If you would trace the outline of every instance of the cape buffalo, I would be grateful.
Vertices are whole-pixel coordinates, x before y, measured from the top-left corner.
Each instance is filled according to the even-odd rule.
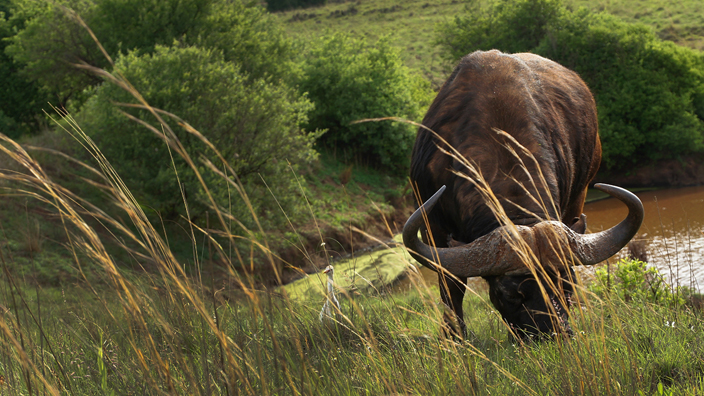
[[[478,51],[464,57],[444,84],[428,111],[418,132],[412,155],[410,176],[420,203],[427,202],[408,219],[403,231],[403,241],[415,259],[438,272],[442,300],[454,313],[461,332],[465,334],[462,305],[467,277],[482,276],[488,283],[491,302],[519,337],[569,332],[567,318],[574,277],[571,265],[594,265],[614,255],[635,235],[643,219],[643,206],[636,196],[619,187],[596,184],[598,188],[624,202],[630,210],[627,218],[611,229],[594,234],[585,234],[586,219],[582,212],[588,185],[596,174],[601,158],[595,102],[587,86],[577,74],[552,61],[530,53],[508,54],[494,50],[486,52]],[[532,273],[528,264],[532,256],[538,265]],[[418,230],[426,226],[422,241],[417,238]],[[452,326],[453,318],[445,316],[446,326]],[[434,263],[441,263],[442,271]]]

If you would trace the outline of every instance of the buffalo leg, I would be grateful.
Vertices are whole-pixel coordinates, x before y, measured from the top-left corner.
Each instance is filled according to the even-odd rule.
[[[440,270],[435,269],[438,273],[438,280],[442,302],[451,312],[444,311],[443,316],[444,325],[442,330],[445,334],[460,339],[465,337],[466,333],[466,325],[464,321],[462,304],[466,289],[467,278],[456,277],[448,275]],[[430,235],[423,226],[421,234],[424,243],[438,247],[448,247],[448,243],[452,238],[440,227],[435,226],[437,223],[431,223]]]
[[[444,305],[451,310],[451,314],[446,311],[443,315],[444,325],[444,331],[446,335],[451,335],[457,338],[464,338],[466,335],[466,326],[463,315],[463,308],[462,304],[466,289],[467,278],[452,277],[439,272],[439,286],[441,294],[441,298]]]

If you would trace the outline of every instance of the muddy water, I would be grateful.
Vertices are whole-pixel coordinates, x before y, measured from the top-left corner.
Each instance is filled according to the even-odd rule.
[[[704,291],[704,186],[684,188],[659,190],[636,193],[643,203],[645,211],[645,218],[640,230],[634,239],[644,241],[648,262],[658,268],[660,272],[674,284],[693,287]],[[584,211],[587,216],[588,228],[590,232],[596,232],[613,226],[626,217],[627,209],[617,199],[610,198],[586,204]],[[617,257],[626,256],[625,249]]]
[[[637,193],[644,205],[645,217],[642,227],[634,239],[645,245],[648,262],[657,267],[662,274],[674,284],[692,287],[704,292],[704,186],[695,187],[659,190]],[[587,219],[589,232],[595,232],[612,227],[627,216],[627,208],[616,199],[608,198],[586,204],[584,209]],[[428,284],[437,284],[437,274],[423,267],[421,273]],[[610,263],[619,258],[627,256],[627,249],[623,249]],[[482,281],[478,278],[472,281],[472,286],[481,287]],[[407,287],[407,282],[402,282],[401,287]]]

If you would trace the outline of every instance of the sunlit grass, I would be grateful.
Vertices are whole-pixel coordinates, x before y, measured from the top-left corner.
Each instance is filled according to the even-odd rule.
[[[575,337],[524,343],[516,340],[481,290],[471,290],[465,299],[465,319],[470,330],[465,340],[446,338],[441,331],[443,312],[436,287],[429,287],[400,250],[398,260],[408,267],[409,286],[400,291],[380,286],[338,288],[341,305],[338,324],[323,327],[317,315],[324,300],[322,292],[301,300],[285,289],[266,289],[246,268],[267,269],[276,275],[281,268],[263,230],[229,231],[239,222],[226,211],[213,204],[213,219],[208,228],[185,221],[193,251],[212,250],[218,258],[218,273],[188,272],[162,233],[148,219],[117,173],[68,113],[59,123],[94,156],[97,167],[84,166],[96,177],[84,181],[95,184],[110,197],[112,210],[106,210],[57,183],[26,148],[3,136],[0,151],[15,167],[0,170],[3,193],[39,202],[57,218],[55,229],[66,235],[65,246],[73,259],[66,279],[55,286],[42,286],[16,269],[28,262],[18,258],[48,248],[48,242],[0,246],[2,274],[0,281],[0,391],[9,394],[103,395],[116,394],[260,395],[299,394],[334,395],[357,394],[485,394],[520,395],[576,394],[609,395],[666,392],[697,395],[704,382],[704,325],[700,312],[685,305],[625,302],[609,295],[593,295],[581,284],[571,320]],[[127,82],[102,70],[91,70],[132,92],[137,102],[162,124],[165,139],[196,171],[218,171],[237,193],[232,199],[248,200],[228,165],[203,167],[187,155],[170,128],[183,127],[200,140],[207,138],[173,115],[151,108]],[[144,265],[149,271],[138,271],[119,266],[105,241],[115,242],[136,262]],[[229,249],[233,239],[249,241],[250,251]],[[525,258],[534,272],[542,270],[528,251]],[[194,268],[202,268],[203,258],[196,255]],[[31,241],[52,233],[28,234]],[[33,219],[21,225],[35,231]],[[467,163],[470,176],[482,180]],[[484,191],[488,202],[495,199],[490,191]],[[502,216],[500,207],[494,206],[497,216]]]

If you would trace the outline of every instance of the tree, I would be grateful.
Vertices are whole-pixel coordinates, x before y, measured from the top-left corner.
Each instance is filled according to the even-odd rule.
[[[69,99],[75,98],[88,86],[99,83],[100,79],[86,70],[77,68],[76,64],[85,63],[101,67],[107,65],[107,61],[101,53],[98,47],[88,33],[67,11],[68,7],[75,9],[80,14],[89,14],[95,8],[92,3],[70,0],[54,4],[50,2],[43,3],[24,0],[19,0],[14,3],[13,12],[10,22],[15,25],[18,32],[10,38],[6,51],[21,68],[21,75],[31,81],[35,82],[48,94],[54,105],[61,107],[67,106]]]
[[[432,95],[428,82],[420,76],[413,73],[403,65],[398,52],[384,38],[373,45],[368,45],[365,40],[356,39],[340,34],[322,38],[306,55],[300,87],[316,105],[311,113],[308,129],[328,129],[319,141],[322,146],[337,153],[346,161],[356,160],[368,164],[398,170],[407,168],[411,149],[414,143],[416,127],[400,122],[372,122],[352,124],[355,120],[390,116],[420,121]]]
[[[182,45],[168,47],[156,46],[153,54],[130,53],[117,59],[114,70],[127,78],[151,106],[176,114],[203,134],[220,152],[242,182],[258,215],[272,226],[283,218],[279,208],[266,187],[265,181],[278,196],[279,202],[288,213],[295,214],[295,209],[301,201],[295,192],[297,187],[292,173],[306,167],[317,155],[312,146],[317,134],[303,131],[301,127],[311,106],[310,102],[286,86],[273,84],[263,79],[249,80],[234,63],[226,62],[219,51]],[[118,109],[113,103],[135,102],[130,94],[113,84],[105,83],[96,89],[77,118],[80,124],[95,140],[141,203],[152,208],[165,218],[174,218],[185,214],[181,194],[182,186],[188,198],[192,216],[197,216],[207,208],[209,203],[194,171],[180,158],[171,159],[172,154],[158,136],[129,119],[121,111],[145,120],[157,130],[163,129],[147,111],[128,108]],[[212,150],[194,135],[172,123],[176,134],[190,156],[198,162],[207,184],[221,206],[231,209],[233,215],[248,226],[252,226],[252,217],[246,204],[221,177],[203,165],[205,158],[222,169],[222,164]]]
[[[13,0],[9,8],[14,11],[9,21],[17,33],[8,36],[7,54],[11,56],[20,76],[45,91],[54,105],[78,109],[91,91],[86,89],[103,81],[88,70],[75,66],[83,64],[110,69],[112,65],[78,17],[90,28],[108,55],[114,59],[130,51],[149,54],[159,45],[171,45],[176,41],[205,48],[214,48],[223,53],[226,61],[235,62],[247,78],[256,79],[265,77],[275,81],[292,81],[296,75],[290,42],[276,22],[258,3],[244,0],[221,1],[211,0],[60,0],[53,2],[37,2],[33,0]]]
[[[7,39],[13,36],[14,27],[7,19],[11,18],[9,1],[0,1],[0,81],[3,81],[0,85],[0,131],[12,138],[16,138],[23,134],[37,132],[43,128],[42,121],[42,107],[47,103],[47,97],[36,84],[25,77],[21,72],[21,66],[4,52],[8,44]]]
[[[215,48],[222,51],[225,60],[239,64],[242,72],[246,73],[250,78],[268,78],[274,80],[294,81],[299,74],[294,58],[294,49],[291,41],[285,34],[277,20],[256,2],[236,1],[217,1],[212,7],[204,24],[186,42],[205,48]]]
[[[652,30],[642,25],[629,24],[607,14],[593,14],[581,11],[560,20],[534,51],[558,62],[580,73],[594,93],[599,113],[600,134],[603,145],[603,159],[607,167],[625,167],[637,162],[671,158],[704,149],[704,55],[700,52],[660,40]]]
[[[438,26],[436,44],[440,46],[442,55],[453,67],[457,60],[472,51],[497,49],[510,53],[530,51],[541,42],[552,25],[567,13],[562,0],[491,0],[487,2],[473,3],[468,6],[467,12],[455,17],[453,21]]]
[[[494,0],[485,8],[461,17],[441,27],[438,40],[447,59],[456,60],[473,50],[496,48],[511,52],[532,52],[542,55],[578,72],[593,92],[597,103],[604,164],[609,168],[624,168],[636,162],[672,158],[704,149],[704,54],[660,40],[650,29],[642,25],[627,23],[613,16],[603,13],[594,14],[584,9],[569,12],[559,0]]]

